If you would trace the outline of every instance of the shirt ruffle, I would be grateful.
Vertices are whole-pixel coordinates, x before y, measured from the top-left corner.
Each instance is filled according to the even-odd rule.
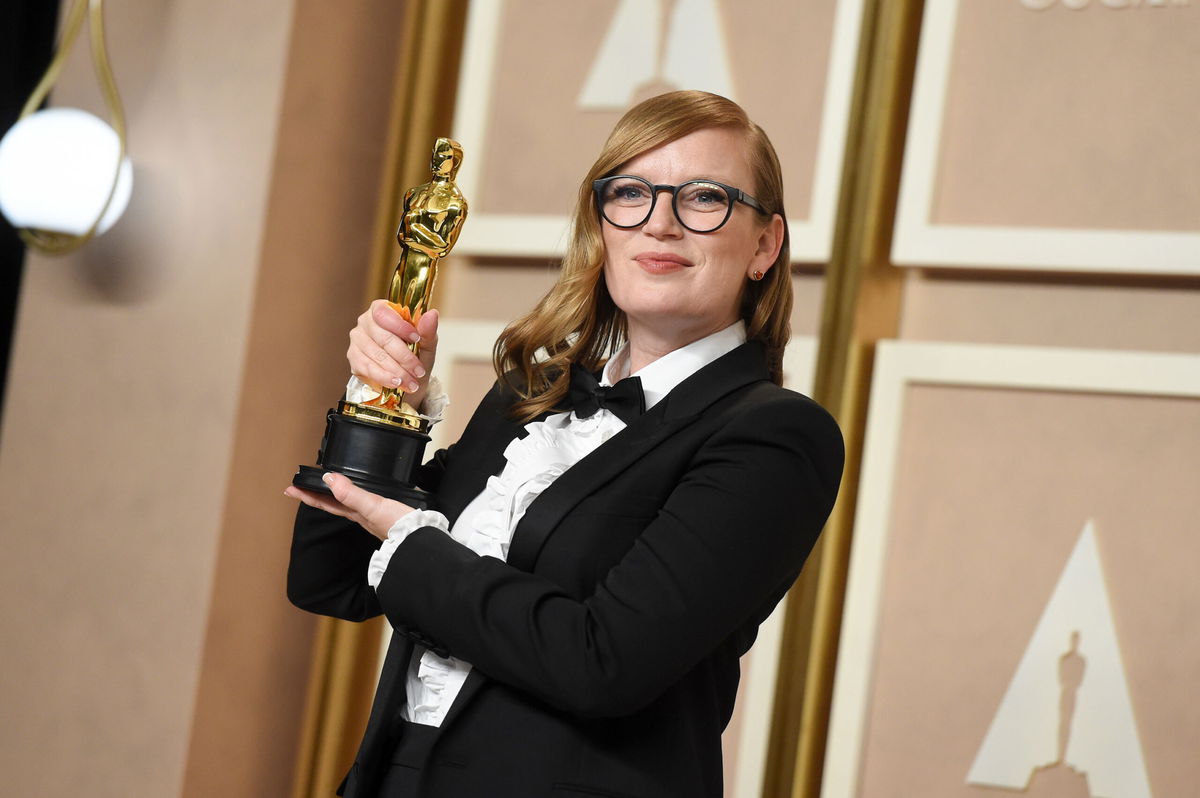
[[[404,714],[406,720],[427,725],[440,725],[451,703],[448,699],[457,694],[470,669],[469,665],[454,658],[441,658],[425,650],[410,671],[407,692],[407,703]]]
[[[506,465],[499,476],[490,477],[487,483],[485,508],[476,515],[469,529],[451,532],[454,537],[480,555],[506,560],[513,532],[531,503],[570,467],[626,426],[618,418],[607,411],[601,411],[586,419],[576,419],[572,413],[560,413],[525,426],[526,435],[511,442],[505,450]]]

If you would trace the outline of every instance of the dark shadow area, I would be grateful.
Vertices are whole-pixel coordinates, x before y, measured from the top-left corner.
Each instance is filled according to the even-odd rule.
[[[0,4],[0,135],[5,134],[16,121],[26,100],[48,65],[53,48],[59,4],[42,0],[7,0]],[[0,416],[6,394],[8,368],[25,256],[24,246],[13,228],[0,215]]]

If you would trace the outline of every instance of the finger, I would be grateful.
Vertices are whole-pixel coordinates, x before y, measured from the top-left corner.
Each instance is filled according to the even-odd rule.
[[[380,496],[360,488],[343,475],[328,471],[322,478],[334,494],[334,498],[343,504],[351,513],[347,516],[380,539],[386,539],[389,531],[400,518],[412,512],[413,508],[400,502]]]
[[[393,365],[385,347],[395,339],[395,335],[377,324],[373,317],[373,308],[369,308],[357,317],[357,324],[348,332],[349,344],[347,356],[352,368],[361,377],[367,377],[372,368],[382,368],[386,370]]]
[[[418,320],[417,331],[421,337],[419,352],[419,360],[426,373],[431,372],[436,359],[436,354],[438,342],[438,326],[441,314],[435,309],[430,309]]]
[[[419,362],[403,343],[389,333],[384,333],[388,341],[388,347],[380,346],[362,327],[356,327],[349,333],[350,343],[346,354],[352,372],[368,383],[393,387],[410,382],[415,378],[414,366],[420,366]]]
[[[406,340],[416,331],[409,322],[394,311],[386,300],[375,300],[357,319],[355,328],[372,340],[383,346],[392,338]]]
[[[334,498],[349,511],[348,517],[356,516],[355,520],[361,523],[376,510],[378,504],[382,498],[360,488],[344,475],[333,472],[328,472],[322,476],[322,480],[330,489]]]
[[[351,371],[370,384],[401,389],[408,393],[419,392],[423,387],[421,382],[427,375],[432,365],[432,352],[421,359],[398,336],[360,316],[360,323],[350,333],[351,344],[347,351],[347,358],[351,367]],[[426,314],[422,316],[419,322],[431,337],[431,346],[436,350],[437,313],[429,323],[425,321]],[[388,305],[383,312],[384,316],[396,314]],[[417,330],[403,320],[404,329]],[[374,308],[364,317],[375,312]]]
[[[421,338],[412,323],[401,314],[392,303],[381,299],[372,302],[369,311],[370,319],[376,326],[408,343],[415,343]]]
[[[362,338],[368,340],[380,348],[385,349],[394,354],[398,354],[408,343],[412,343],[419,338],[412,323],[402,316],[385,300],[376,300],[357,320],[356,328]]]
[[[349,509],[326,495],[300,489],[290,485],[284,492],[285,496],[296,499],[309,506],[342,517],[350,518]]]
[[[407,392],[414,392],[420,390],[422,380],[428,375],[428,369],[421,359],[407,347],[398,342],[393,346],[399,348],[389,348],[388,353],[398,365],[396,376],[401,377],[401,383],[396,383]]]

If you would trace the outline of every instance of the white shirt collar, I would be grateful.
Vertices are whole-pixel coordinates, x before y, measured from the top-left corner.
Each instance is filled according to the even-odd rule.
[[[638,376],[641,380],[647,411],[655,405],[680,383],[705,366],[746,342],[746,332],[744,322],[739,320],[732,325],[664,355],[641,369],[634,375],[628,375],[628,344],[616,353],[606,364],[600,383],[606,386],[612,385],[626,376]]]

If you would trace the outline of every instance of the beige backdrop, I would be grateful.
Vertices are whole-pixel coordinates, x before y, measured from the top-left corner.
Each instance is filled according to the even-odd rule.
[[[969,798],[1013,793],[966,785],[967,773],[1085,521],[1093,520],[1143,752],[1155,796],[1186,795],[1200,782],[1200,764],[1194,756],[1194,741],[1200,738],[1200,705],[1192,683],[1200,667],[1200,634],[1190,619],[1200,612],[1200,592],[1193,568],[1200,559],[1200,538],[1193,534],[1200,511],[1200,467],[1194,444],[1200,437],[1200,400],[925,386],[907,391],[881,600],[875,664],[863,745],[859,796],[884,797]]]
[[[1200,89],[1196,81],[1200,36],[1200,4],[1112,9],[1097,2],[1078,12],[1059,3],[1044,11],[1031,11],[1018,0],[960,1],[951,58],[939,166],[930,221],[941,224],[1189,231],[1200,230],[1200,152],[1194,132],[1200,128]]]
[[[75,255],[55,260],[29,256],[22,289],[0,450],[0,589],[3,593],[0,758],[5,794],[40,798],[158,796],[283,796],[290,787],[308,670],[314,620],[286,604],[284,580],[292,503],[279,495],[298,462],[312,461],[326,408],[344,379],[344,335],[362,301],[402,4],[380,0],[335,7],[317,0],[280,0],[251,4],[219,0],[129,0],[106,4],[113,64],[126,105],[135,181],[130,208],[113,230]],[[101,110],[84,38],[52,96],[55,104]]]
[[[233,417],[276,134],[292,2],[268,2],[248,9],[238,2],[193,0],[177,3],[108,4],[109,40],[126,107],[136,181],[128,213],[110,233],[73,256],[52,260],[31,256],[27,263],[13,352],[0,457],[0,523],[6,542],[0,577],[8,602],[0,627],[6,653],[2,691],[5,717],[0,765],[10,794],[36,796],[179,795],[197,686],[233,432]],[[100,109],[84,40],[53,96],[54,103]],[[221,68],[208,57],[215,47],[226,56]]]

